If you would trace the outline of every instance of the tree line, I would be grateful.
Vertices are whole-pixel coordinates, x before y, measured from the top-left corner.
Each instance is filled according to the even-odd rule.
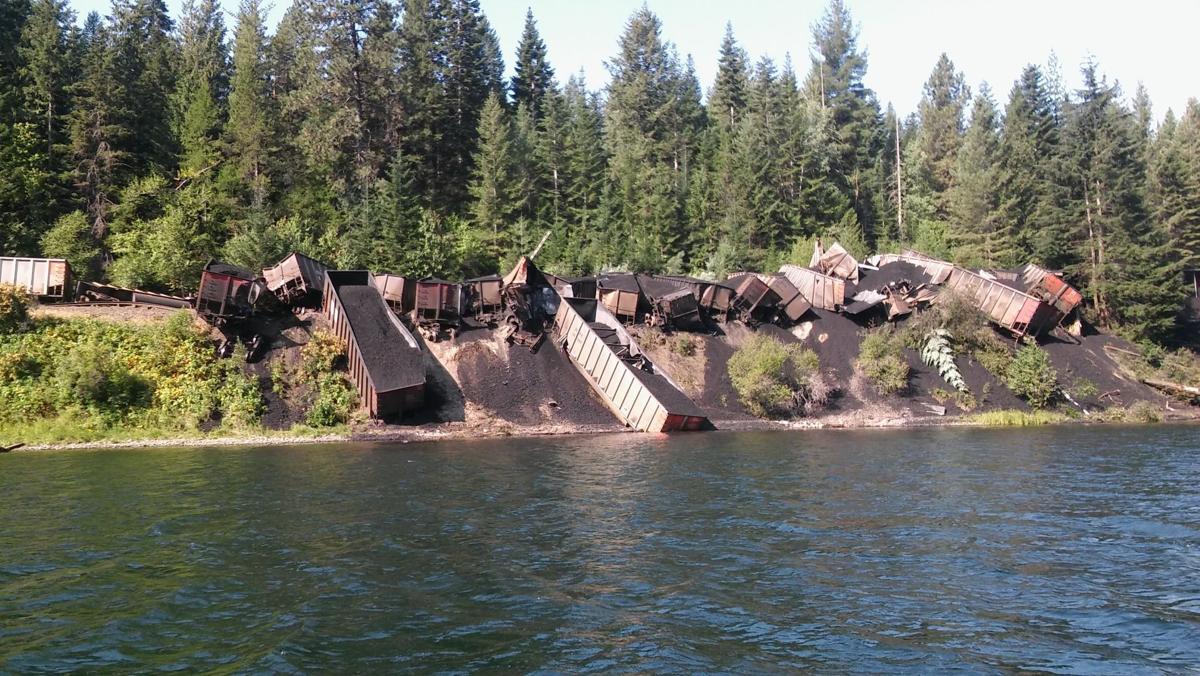
[[[1081,65],[1082,88],[1066,91],[1056,64],[1026,66],[1001,102],[985,84],[974,92],[946,54],[933,67],[917,111],[902,120],[863,83],[868,60],[844,1],[833,0],[812,27],[811,55],[801,77],[791,60],[752,59],[727,25],[715,80],[705,94],[692,65],[664,36],[660,20],[645,6],[629,18],[608,63],[609,83],[594,91],[580,74],[557,74],[532,14],[528,12],[509,81],[495,31],[475,0],[293,0],[273,34],[267,30],[263,0],[242,0],[230,29],[216,0],[186,0],[177,23],[160,0],[116,0],[107,18],[91,13],[80,23],[66,0],[0,0],[0,253],[67,257],[79,272],[125,285],[180,292],[194,289],[200,267],[212,257],[255,268],[297,249],[341,267],[464,276],[500,270],[551,230],[541,261],[552,270],[582,273],[614,268],[719,276],[741,268],[772,269],[782,262],[807,262],[814,238],[837,239],[857,254],[908,246],[969,265],[1010,268],[1031,260],[1064,272],[1084,293],[1095,321],[1161,340],[1175,332],[1184,268],[1200,266],[1200,103],[1156,123],[1147,93],[1139,86],[1130,103],[1091,60]]]

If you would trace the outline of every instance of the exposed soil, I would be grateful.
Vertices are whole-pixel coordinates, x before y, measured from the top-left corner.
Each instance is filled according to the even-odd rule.
[[[1076,344],[1055,338],[1046,341],[1042,346],[1050,356],[1052,363],[1059,372],[1059,381],[1069,388],[1078,381],[1087,381],[1095,385],[1097,392],[1095,396],[1079,403],[1086,408],[1116,406],[1128,406],[1139,401],[1147,401],[1164,408],[1170,399],[1154,388],[1125,376],[1119,365],[1105,350],[1105,345],[1137,352],[1137,347],[1130,342],[1116,336],[1097,333],[1093,330],[1087,330],[1078,339],[1080,343]]]
[[[482,329],[465,332],[453,340],[431,344],[430,349],[459,386],[467,403],[467,422],[489,416],[518,425],[591,425],[616,428],[618,424],[614,415],[592,390],[585,378],[551,342],[545,340],[535,354],[523,346],[506,344],[496,331]]]
[[[121,306],[113,305],[60,305],[46,304],[35,306],[32,310],[33,317],[52,317],[66,319],[90,319],[139,323],[155,323],[163,321],[180,309],[150,305],[125,305]]]

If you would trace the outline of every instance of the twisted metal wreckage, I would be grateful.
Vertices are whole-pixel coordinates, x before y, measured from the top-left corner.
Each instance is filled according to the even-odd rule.
[[[585,377],[598,396],[622,423],[639,430],[659,432],[713,428],[708,419],[671,378],[647,357],[625,327],[639,322],[666,331],[716,333],[722,323],[795,325],[817,310],[864,318],[896,320],[956,293],[968,295],[996,326],[1016,338],[1041,336],[1058,329],[1080,306],[1083,297],[1056,273],[1032,264],[1018,270],[970,270],[914,251],[877,255],[861,263],[836,242],[826,250],[818,242],[809,266],[783,265],[777,273],[736,272],[722,282],[675,275],[609,272],[593,277],[562,277],[539,270],[533,262],[538,250],[520,259],[508,274],[479,277],[459,283],[431,277],[415,279],[389,273],[339,271],[297,252],[259,273],[214,261],[205,266],[194,299],[84,282],[77,284],[75,302],[91,304],[149,304],[172,307],[193,306],[200,317],[227,336],[219,349],[227,356],[238,341],[247,345],[247,360],[259,359],[265,346],[262,318],[317,308],[347,346],[349,374],[358,391],[360,404],[373,418],[394,419],[424,406],[425,376],[421,341],[453,340],[461,330],[494,328],[505,341],[537,352],[549,338]],[[66,300],[70,274],[66,261],[47,259],[0,259],[0,283],[15,283],[48,300]]]

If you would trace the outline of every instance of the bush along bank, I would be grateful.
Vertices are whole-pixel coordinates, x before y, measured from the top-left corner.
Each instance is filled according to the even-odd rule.
[[[262,411],[262,398],[257,383],[242,371],[238,360],[218,360],[206,335],[194,323],[190,312],[179,312],[164,323],[146,325],[89,320],[40,319],[33,322],[27,330],[0,335],[0,441],[34,443],[82,441],[129,438],[154,438],[218,428],[224,432],[241,432],[255,428]]]
[[[0,445],[160,439],[187,436],[249,436],[263,433],[262,418],[266,408],[264,385],[249,369],[241,353],[226,359],[218,358],[207,330],[197,325],[191,311],[179,311],[162,322],[136,323],[84,319],[26,318],[18,328],[0,334]],[[314,340],[306,351],[300,374],[280,375],[280,386],[304,389],[303,420],[311,428],[335,428],[350,419],[356,403],[348,384],[338,369],[343,348],[333,340]]]

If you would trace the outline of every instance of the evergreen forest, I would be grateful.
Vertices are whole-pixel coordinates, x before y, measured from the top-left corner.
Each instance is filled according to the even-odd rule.
[[[1080,63],[1082,87],[1066,91],[1058,64],[1028,65],[1000,90],[972,89],[948,55],[933,63],[917,112],[902,119],[864,84],[868,60],[849,6],[833,0],[813,23],[805,64],[753,57],[727,25],[714,83],[699,83],[690,58],[679,55],[658,18],[645,6],[629,17],[607,63],[610,79],[601,89],[554,67],[554,45],[546,45],[530,12],[516,54],[504,55],[478,0],[294,0],[273,32],[267,29],[264,0],[243,0],[227,14],[216,0],[186,0],[180,16],[171,17],[163,0],[115,0],[110,15],[78,18],[66,0],[0,0],[0,254],[66,257],[80,276],[173,293],[193,292],[202,266],[212,257],[256,269],[296,249],[336,266],[455,278],[500,271],[551,231],[538,263],[561,274],[621,269],[719,277],[737,269],[772,270],[785,261],[807,264],[815,238],[836,239],[857,255],[909,247],[966,265],[1008,268],[1031,261],[1062,271],[1085,295],[1091,320],[1146,339],[1178,340],[1184,269],[1200,267],[1200,102],[1156,117],[1145,89],[1125,92],[1093,62]]]

